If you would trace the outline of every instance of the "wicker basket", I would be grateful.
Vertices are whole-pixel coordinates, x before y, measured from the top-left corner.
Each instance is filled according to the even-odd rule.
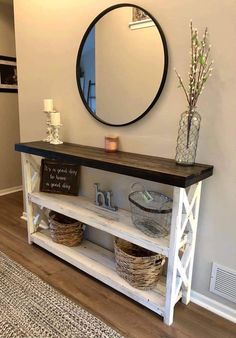
[[[172,201],[169,197],[157,192],[153,191],[146,191],[142,184],[134,183],[131,187],[131,191],[135,187],[133,186],[138,185],[142,188],[137,191],[133,191],[128,196],[130,203],[132,220],[135,226],[148,236],[153,237],[164,237],[168,235],[170,230],[170,226],[172,210]],[[150,199],[151,200],[144,199],[147,193]]]
[[[158,254],[140,247],[136,245],[119,238],[115,238],[114,245],[116,265],[116,270],[119,276],[126,280],[129,284],[136,288],[145,290],[149,290],[155,287],[159,279],[165,260],[165,256]]]
[[[57,243],[72,247],[72,246],[76,246],[80,244],[82,242],[84,229],[83,228],[83,223],[53,211],[50,211],[49,216],[49,227],[52,240]]]

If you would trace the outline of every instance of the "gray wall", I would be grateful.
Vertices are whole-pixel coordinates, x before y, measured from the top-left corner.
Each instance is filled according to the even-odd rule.
[[[20,156],[14,150],[14,144],[18,142],[20,138],[19,133],[18,97],[17,93],[0,93],[0,161],[1,165],[0,178],[0,190],[20,186],[21,184],[21,175]],[[15,56],[14,22],[12,1],[6,1],[0,0],[0,55],[9,56]]]
[[[212,47],[212,54],[215,61],[215,71],[199,101],[199,111],[202,116],[202,121],[197,161],[215,165],[214,176],[204,182],[202,196],[193,280],[193,289],[211,298],[235,308],[235,305],[209,292],[209,286],[211,263],[215,261],[236,270],[236,239],[235,215],[236,195],[235,191],[236,181],[235,169],[236,165],[236,139],[235,135],[236,117],[235,83],[236,27],[236,0],[229,0],[222,2],[215,0],[180,0],[165,1],[157,0],[136,0],[136,4],[144,7],[156,17],[165,32],[169,48],[170,62],[166,85],[159,101],[146,117],[133,125],[123,128],[113,128],[100,124],[88,114],[82,103],[77,88],[75,72],[77,51],[84,32],[95,16],[107,7],[120,2],[108,0],[94,1],[63,0],[37,1],[20,0],[15,2],[16,40],[19,74],[20,129],[22,141],[41,140],[45,132],[45,117],[42,111],[42,99],[51,96],[62,115],[64,141],[103,147],[105,134],[118,133],[120,137],[122,150],[146,154],[173,158],[175,154],[177,132],[180,113],[184,111],[187,105],[182,91],[177,88],[178,84],[173,68],[176,67],[180,73],[187,76],[189,61],[189,22],[191,18],[196,26],[202,28],[209,26]],[[101,171],[82,168],[81,193],[93,197],[92,183],[96,181],[114,190],[117,203],[121,206],[127,206],[127,195],[130,183],[136,180],[125,176],[105,173]],[[99,234],[95,237],[107,246],[109,241],[104,235]],[[147,186],[163,191],[164,187],[148,182]]]

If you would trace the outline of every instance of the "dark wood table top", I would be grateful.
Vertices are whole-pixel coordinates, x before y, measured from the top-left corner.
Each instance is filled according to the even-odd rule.
[[[81,145],[69,143],[65,143],[61,145],[54,145],[41,141],[35,141],[37,142],[20,143],[15,145],[15,150],[21,152],[40,156],[46,158],[62,160],[63,161],[77,163],[85,166],[126,175],[175,186],[180,187],[186,187],[205,179],[213,175],[213,166],[204,164],[196,164],[192,166],[183,166],[176,164],[175,160],[171,159],[151,156],[119,151],[115,153],[108,153],[102,148]]]

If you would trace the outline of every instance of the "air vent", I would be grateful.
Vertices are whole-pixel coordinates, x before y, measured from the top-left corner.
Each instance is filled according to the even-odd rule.
[[[236,271],[215,263],[213,263],[212,270],[210,287],[210,291],[222,297],[235,303],[236,303]]]

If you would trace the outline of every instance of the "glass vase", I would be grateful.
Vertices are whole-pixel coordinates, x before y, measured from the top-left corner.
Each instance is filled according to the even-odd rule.
[[[201,117],[198,113],[195,109],[188,110],[182,113],[179,125],[178,137],[177,140],[176,155],[175,159],[177,164],[184,165],[193,165],[195,162],[199,133],[200,127]]]

